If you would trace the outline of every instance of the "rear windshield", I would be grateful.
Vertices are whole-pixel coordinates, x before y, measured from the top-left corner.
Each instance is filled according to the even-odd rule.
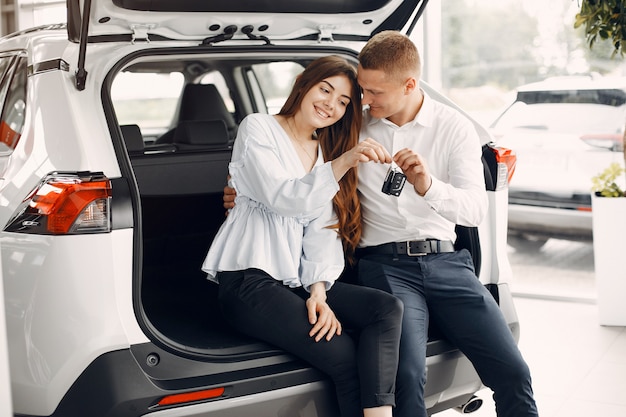
[[[590,89],[588,90],[565,90],[543,91],[524,91],[518,92],[517,100],[528,104],[547,103],[587,103],[602,104],[612,106],[620,106],[626,104],[626,92],[619,89]]]

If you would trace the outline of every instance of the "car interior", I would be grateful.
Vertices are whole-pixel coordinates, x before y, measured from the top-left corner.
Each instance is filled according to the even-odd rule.
[[[160,134],[143,135],[140,121],[120,125],[121,131],[139,190],[141,202],[141,227],[134,230],[141,233],[142,253],[141,277],[134,280],[140,282],[141,310],[144,314],[145,324],[163,346],[196,356],[221,357],[228,351],[233,359],[239,355],[247,357],[266,356],[276,351],[273,347],[249,338],[230,329],[219,309],[217,299],[217,285],[209,281],[200,267],[215,234],[226,217],[222,198],[227,179],[229,161],[238,123],[244,114],[254,111],[271,111],[263,100],[263,106],[251,104],[260,102],[258,97],[243,97],[249,90],[263,95],[262,87],[251,85],[253,63],[235,60],[215,62],[195,57],[160,66],[160,61],[148,61],[131,65],[126,69],[141,72],[172,71],[171,64],[187,73],[175,116],[171,115],[172,122]],[[481,256],[477,229],[457,226],[457,248],[467,248],[472,254],[478,276],[480,270]],[[216,66],[231,90],[222,94],[214,84],[196,84],[203,71],[215,71]],[[483,158],[487,188],[493,190],[497,169],[493,154],[485,145]],[[453,349],[432,326],[428,354],[432,355]],[[237,77],[246,74],[246,88],[237,88]],[[354,282],[354,271],[347,268],[342,279]],[[230,98],[238,111],[229,111],[224,102]],[[113,106],[116,112],[121,105],[113,99]],[[298,61],[298,68],[306,66],[306,60]]]

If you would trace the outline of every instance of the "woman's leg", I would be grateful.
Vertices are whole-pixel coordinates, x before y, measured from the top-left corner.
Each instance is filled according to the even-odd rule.
[[[335,336],[329,341],[316,342],[308,334],[311,329],[304,300],[292,290],[262,271],[252,269],[243,271],[219,273],[220,304],[226,318],[241,332],[277,346],[301,358],[330,376],[334,383],[342,417],[363,417],[356,359],[356,350],[353,340],[347,335]]]
[[[355,330],[358,335],[357,357],[361,388],[361,400],[367,415],[384,415],[372,408],[386,406],[391,413],[391,406],[395,404],[395,386],[402,318],[403,306],[399,299],[381,290],[343,283],[337,281],[327,293],[327,302],[333,310],[345,329]]]
[[[428,328],[428,312],[422,286],[423,276],[416,257],[405,260],[393,260],[391,256],[370,256],[359,261],[358,278],[363,285],[392,293],[401,300],[404,306],[402,335],[400,342],[399,364],[397,377],[396,406],[393,414],[397,417],[427,417],[427,412],[424,401],[424,388],[426,380],[426,352]]]

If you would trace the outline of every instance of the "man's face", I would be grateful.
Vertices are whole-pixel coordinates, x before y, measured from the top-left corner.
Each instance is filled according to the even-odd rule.
[[[406,88],[405,84],[392,79],[388,79],[383,70],[369,69],[363,69],[360,64],[358,67],[358,82],[361,87],[363,97],[362,101],[363,105],[369,105],[371,116],[378,118],[392,118],[397,113],[401,112],[404,107],[406,96]]]

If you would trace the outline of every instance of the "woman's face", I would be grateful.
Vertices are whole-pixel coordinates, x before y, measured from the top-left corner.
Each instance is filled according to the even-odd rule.
[[[304,96],[300,107],[299,116],[303,121],[308,123],[316,129],[326,127],[333,124],[343,117],[351,100],[352,88],[348,77],[342,75],[338,75],[324,79],[310,89]]]

